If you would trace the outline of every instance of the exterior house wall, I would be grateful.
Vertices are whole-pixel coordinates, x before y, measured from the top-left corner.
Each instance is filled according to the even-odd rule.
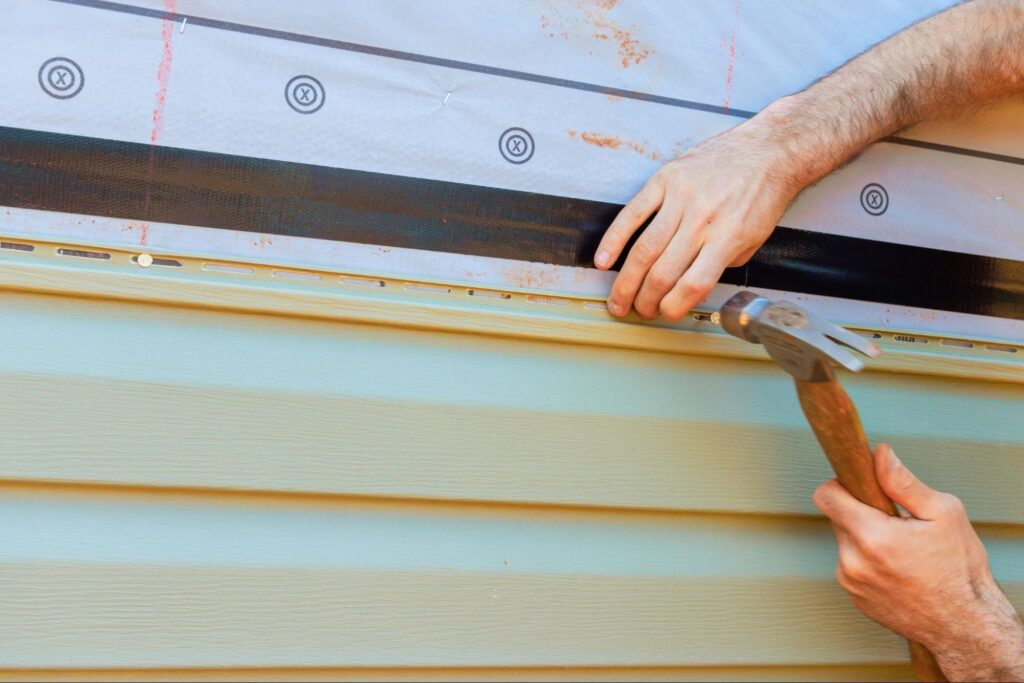
[[[857,613],[833,580],[835,549],[829,525],[814,511],[809,494],[830,474],[798,407],[789,379],[752,348],[713,330],[674,330],[614,321],[578,301],[551,307],[512,292],[509,300],[476,300],[461,289],[420,293],[390,281],[372,289],[329,283],[274,283],[263,265],[244,276],[203,271],[198,260],[182,259],[182,268],[139,268],[115,249],[109,261],[63,258],[42,242],[30,253],[0,249],[0,615],[0,675],[18,678],[417,678],[884,679],[910,676],[902,641]],[[1018,605],[1024,605],[1024,505],[1019,494],[1024,448],[1024,376],[1016,354],[897,343],[885,336],[883,362],[861,375],[843,377],[874,441],[887,439],[924,480],[962,496],[990,551],[995,574]]]

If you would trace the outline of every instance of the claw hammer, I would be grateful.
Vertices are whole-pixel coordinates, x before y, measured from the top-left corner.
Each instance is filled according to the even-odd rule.
[[[726,301],[720,312],[720,324],[731,335],[750,342],[763,344],[769,356],[793,377],[802,409],[842,486],[860,501],[891,515],[899,515],[895,505],[884,493],[877,482],[872,453],[856,408],[836,378],[830,363],[834,362],[851,371],[860,371],[864,366],[864,362],[845,348],[852,349],[873,359],[882,353],[877,345],[804,309],[787,302],[773,302],[750,291],[741,291]],[[922,681],[947,681],[932,654],[921,644],[910,641],[909,646],[914,671]]]

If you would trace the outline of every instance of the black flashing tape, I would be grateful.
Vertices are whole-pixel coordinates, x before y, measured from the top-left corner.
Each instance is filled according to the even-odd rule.
[[[616,204],[450,182],[4,127],[0,127],[0,204],[15,207],[401,247],[574,266],[589,266],[601,235],[621,207]],[[722,279],[726,283],[1005,318],[1024,319],[1024,262],[779,227],[746,267],[727,270]]]

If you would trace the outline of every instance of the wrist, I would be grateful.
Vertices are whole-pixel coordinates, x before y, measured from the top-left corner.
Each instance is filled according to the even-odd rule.
[[[777,181],[792,199],[804,189],[829,173],[846,160],[837,153],[837,143],[815,125],[805,109],[805,92],[779,98],[771,103],[745,124],[761,148],[771,150],[773,171]]]

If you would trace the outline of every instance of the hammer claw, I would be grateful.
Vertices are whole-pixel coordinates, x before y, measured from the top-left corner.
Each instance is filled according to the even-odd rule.
[[[873,342],[868,340],[861,336],[842,327],[838,327],[838,329],[828,332],[826,336],[830,337],[834,341],[849,347],[870,358],[876,358],[881,355],[881,349]]]
[[[763,344],[771,357],[796,379],[807,381],[825,381],[831,376],[828,368],[830,361],[855,372],[864,368],[864,361],[852,351],[874,359],[882,352],[876,344],[791,303],[783,301],[774,303],[751,292],[745,291],[735,295],[723,306],[721,314],[722,326],[729,333],[751,342]]]
[[[848,351],[844,346],[850,346],[840,340],[835,339],[831,331],[825,335],[827,340],[820,345],[827,345],[829,350],[827,355],[834,361],[843,367],[854,372],[858,372],[865,367],[864,362],[858,357]]]

